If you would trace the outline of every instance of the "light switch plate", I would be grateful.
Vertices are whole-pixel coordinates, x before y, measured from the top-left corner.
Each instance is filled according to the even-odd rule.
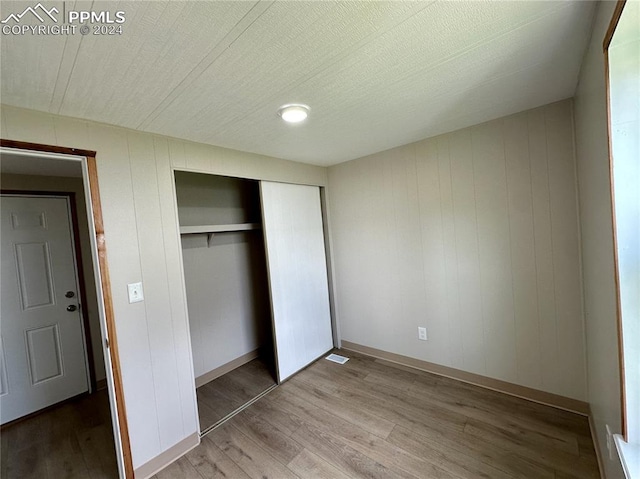
[[[143,290],[141,282],[128,284],[128,288],[129,302],[130,303],[140,302],[144,300]]]

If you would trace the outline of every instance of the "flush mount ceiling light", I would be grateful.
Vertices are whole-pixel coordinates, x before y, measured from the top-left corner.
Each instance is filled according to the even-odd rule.
[[[285,121],[289,123],[298,123],[304,121],[307,117],[310,109],[307,105],[301,104],[288,104],[282,106],[278,111],[279,116]]]

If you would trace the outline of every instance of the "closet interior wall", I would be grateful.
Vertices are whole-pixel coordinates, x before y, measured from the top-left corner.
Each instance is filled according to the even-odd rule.
[[[176,195],[181,235],[184,270],[196,386],[200,386],[258,356],[267,364],[271,374],[275,379],[271,313],[260,205],[259,185],[257,181],[214,175],[175,171]]]

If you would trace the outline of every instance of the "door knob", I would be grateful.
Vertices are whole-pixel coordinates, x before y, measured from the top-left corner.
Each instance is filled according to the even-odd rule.
[[[73,312],[77,310],[77,306],[75,305],[71,305],[67,306],[66,310],[70,312]]]
[[[65,297],[68,298],[73,298],[75,295],[76,294],[72,291],[68,291],[65,293]]]

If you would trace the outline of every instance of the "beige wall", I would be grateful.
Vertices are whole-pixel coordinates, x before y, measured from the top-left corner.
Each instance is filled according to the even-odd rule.
[[[341,339],[581,400],[587,400],[580,269],[580,254],[571,101],[568,100],[338,165],[329,168],[329,191],[338,316]],[[418,341],[417,326],[427,326],[429,341]]]
[[[78,214],[78,226],[80,237],[80,248],[82,260],[84,284],[86,294],[88,318],[96,381],[105,380],[105,366],[102,346],[100,325],[94,275],[86,205],[84,195],[83,180],[79,178],[54,177],[7,174],[2,174],[0,178],[0,186],[5,189],[32,191],[63,192],[71,192],[75,193],[76,210]]]
[[[96,150],[110,274],[134,467],[138,468],[197,430],[197,420],[193,372],[173,182],[171,167],[226,175],[319,185],[326,184],[326,170],[322,168],[168,138],[90,122],[3,106],[1,112],[1,138]],[[127,283],[143,281],[145,302],[129,304],[127,298]]]
[[[181,239],[195,378],[202,376],[267,344],[271,345],[274,341],[270,333],[271,319],[264,243],[261,231],[216,233],[210,240],[205,234],[183,235]],[[180,172],[175,176],[179,218],[181,226],[221,224],[261,223],[259,186],[256,182],[211,175],[204,175]]]
[[[620,432],[620,391],[616,315],[616,296],[614,278],[613,249],[608,150],[605,76],[602,43],[616,2],[601,2],[597,11],[591,40],[582,65],[575,101],[576,145],[579,192],[586,331],[587,368],[589,401],[597,433],[597,440],[608,478],[623,478],[623,473],[617,461],[610,461],[606,446],[607,442],[605,425],[609,424],[614,432]]]

